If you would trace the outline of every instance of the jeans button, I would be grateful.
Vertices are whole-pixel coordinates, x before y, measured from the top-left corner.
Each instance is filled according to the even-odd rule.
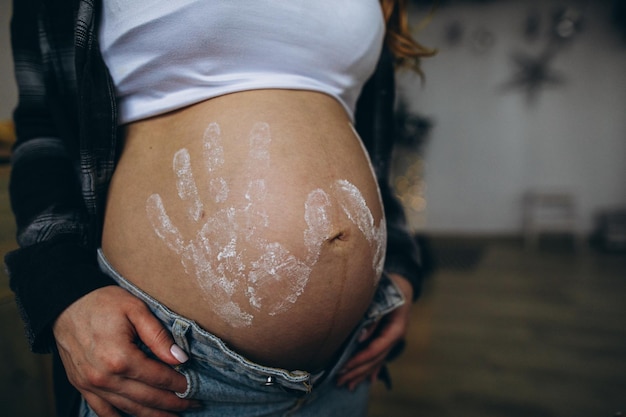
[[[264,384],[264,386],[271,386],[275,385],[275,378],[272,376],[267,376],[267,378]]]

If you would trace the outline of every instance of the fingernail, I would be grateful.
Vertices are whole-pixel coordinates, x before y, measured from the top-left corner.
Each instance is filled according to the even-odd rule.
[[[187,354],[177,345],[173,344],[170,349],[171,354],[181,363],[183,363],[187,362],[189,358]]]

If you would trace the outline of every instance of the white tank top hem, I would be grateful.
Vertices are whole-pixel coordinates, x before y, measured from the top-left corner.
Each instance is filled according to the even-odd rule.
[[[358,96],[364,84],[374,71],[382,46],[385,28],[379,0],[291,0],[287,2],[276,0],[144,0],[140,1],[104,0],[99,37],[102,54],[113,79],[119,104],[119,122],[123,124],[158,115],[222,95],[248,90],[269,89],[309,90],[327,94],[337,99],[352,120]]]

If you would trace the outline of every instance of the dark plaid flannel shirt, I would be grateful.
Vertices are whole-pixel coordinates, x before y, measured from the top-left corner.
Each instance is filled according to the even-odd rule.
[[[99,271],[96,262],[96,250],[99,243],[107,188],[114,169],[118,151],[116,105],[112,83],[99,51],[96,27],[100,5],[98,0],[14,0],[11,28],[16,77],[19,89],[19,102],[14,114],[17,137],[13,155],[10,196],[18,227],[17,239],[20,248],[6,255],[5,260],[10,277],[10,284],[22,313],[31,347],[35,352],[49,352],[55,345],[51,329],[53,321],[65,308],[86,293],[114,282]],[[403,275],[413,283],[416,298],[420,287],[418,255],[411,236],[406,230],[402,209],[392,194],[387,179],[393,134],[393,66],[389,53],[384,53],[376,73],[365,86],[357,107],[356,126],[370,154],[381,187],[388,225],[388,246],[385,270]]]

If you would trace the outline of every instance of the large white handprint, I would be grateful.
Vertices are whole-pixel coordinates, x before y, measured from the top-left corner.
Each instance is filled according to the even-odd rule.
[[[311,190],[304,204],[304,217],[307,227],[302,234],[306,253],[304,259],[299,259],[280,243],[265,240],[263,231],[270,227],[267,213],[263,209],[267,191],[264,174],[270,167],[269,145],[272,140],[268,123],[256,123],[249,134],[249,152],[245,168],[247,187],[239,204],[228,205],[230,191],[227,182],[217,174],[224,163],[220,129],[218,123],[210,123],[204,134],[203,160],[210,177],[209,184],[210,194],[220,209],[207,218],[203,218],[204,209],[192,171],[190,154],[185,147],[174,154],[173,165],[179,198],[186,203],[188,218],[199,226],[196,235],[186,239],[169,217],[159,194],[152,194],[147,200],[146,211],[155,232],[171,250],[180,255],[186,273],[194,277],[204,292],[205,297],[216,313],[228,320],[234,326],[251,325],[257,311],[272,315],[286,311],[304,291],[313,267],[319,259],[323,243],[330,237],[332,227],[329,212],[333,199],[338,202],[346,215],[366,237],[373,252],[373,267],[378,278],[382,271],[386,235],[384,219],[376,226],[372,215],[357,187],[345,180],[339,180],[330,185],[332,196],[322,189]],[[232,300],[234,295],[245,295],[246,305],[241,305]],[[258,255],[244,257],[244,250]]]

